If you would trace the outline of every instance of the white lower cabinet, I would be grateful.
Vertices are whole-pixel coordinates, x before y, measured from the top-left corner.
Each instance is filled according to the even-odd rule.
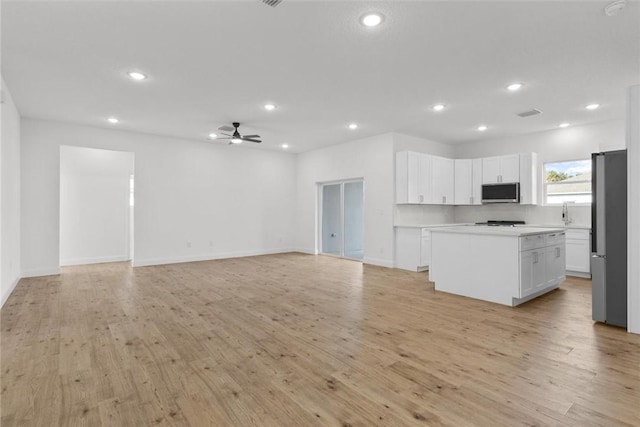
[[[575,275],[589,277],[590,275],[590,258],[591,254],[590,241],[590,230],[586,229],[568,229],[566,237],[566,269],[568,275]]]
[[[395,232],[395,251],[394,264],[396,268],[412,271],[422,271],[427,269],[430,263],[431,255],[431,234],[428,228],[410,227],[396,227]]]
[[[425,268],[429,266],[431,257],[431,232],[427,229],[422,229],[421,246],[420,265],[419,267]]]
[[[535,249],[521,252],[521,273],[520,298],[522,298],[530,295],[547,286],[545,262],[546,260],[543,249]]]
[[[527,236],[520,239],[520,298],[524,298],[538,292],[559,284],[565,279],[565,233],[554,233],[550,234]]]
[[[545,248],[545,256],[546,284],[544,287],[558,283],[564,280],[565,276],[565,245],[557,245]]]

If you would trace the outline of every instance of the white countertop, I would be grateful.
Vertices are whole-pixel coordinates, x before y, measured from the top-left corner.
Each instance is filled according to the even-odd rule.
[[[564,224],[527,224],[523,225],[516,225],[516,227],[524,227],[547,228],[552,228],[573,229],[584,229],[588,230],[592,228],[590,225],[571,224],[565,226]]]
[[[462,226],[466,226],[475,225],[471,223],[449,223],[447,224],[398,224],[394,225],[394,227],[403,228],[434,228],[447,227]]]
[[[567,229],[577,229],[590,230],[592,226],[588,225],[570,224],[566,226],[562,224],[525,224],[523,225],[515,225],[515,227],[522,228],[538,228]],[[476,226],[476,223],[450,223],[446,224],[397,224],[393,227],[404,228],[437,228],[446,227],[469,226]]]
[[[530,235],[542,234],[558,232],[562,232],[566,231],[563,227],[553,228],[534,227],[526,226],[511,227],[501,226],[472,225],[468,225],[466,226],[442,227],[434,230],[431,232],[444,233],[475,234],[480,235],[493,235],[518,237]]]

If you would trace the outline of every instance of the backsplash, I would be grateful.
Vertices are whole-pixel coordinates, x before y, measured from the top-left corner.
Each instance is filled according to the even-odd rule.
[[[457,207],[442,205],[395,205],[394,220],[394,224],[400,224],[404,225],[411,224],[421,225],[440,224],[453,223],[455,218],[454,209]]]
[[[562,206],[543,206],[527,205],[505,204],[492,204],[494,205],[470,206],[456,206],[454,212],[454,217],[452,222],[460,223],[485,221],[490,219],[497,220],[523,220],[528,224],[551,225],[563,225],[562,216]],[[591,206],[573,206],[569,205],[568,209],[569,217],[571,221],[569,225],[584,226],[591,227]]]
[[[562,206],[540,206],[509,204],[490,204],[492,205],[469,206],[414,205],[396,205],[394,223],[405,225],[409,224],[422,225],[454,223],[472,223],[490,220],[524,220],[527,224],[550,225],[562,225]],[[591,206],[573,206],[569,205],[568,210],[571,221],[570,225],[591,227]]]

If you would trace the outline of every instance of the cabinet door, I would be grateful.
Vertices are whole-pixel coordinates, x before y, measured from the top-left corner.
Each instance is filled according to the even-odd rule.
[[[473,161],[469,159],[456,159],[454,162],[454,203],[457,205],[464,205],[473,204],[473,196],[472,192],[473,184]]]
[[[559,283],[565,278],[565,249],[564,245],[556,245],[545,248],[546,262],[546,283],[545,287]]]
[[[422,204],[426,204],[431,202],[432,195],[431,180],[432,163],[429,155],[421,153],[415,153],[418,157],[418,176],[417,183],[418,203]]]
[[[407,152],[407,185],[408,203],[420,203],[420,188],[419,184],[420,180],[420,154],[415,152]]]
[[[500,157],[490,157],[482,159],[482,184],[491,184],[499,182],[500,168]]]
[[[566,239],[566,270],[585,273],[590,273],[590,249],[589,240],[573,239]]]
[[[429,156],[431,161],[431,192],[431,204],[454,204],[454,160],[435,156]]]
[[[440,158],[440,184],[442,203],[448,205],[454,205],[454,160],[446,158]]]
[[[534,292],[538,291],[547,287],[547,272],[546,263],[545,248],[533,250],[533,272],[532,274],[533,278],[532,280],[533,284]]]
[[[525,297],[533,293],[534,288],[533,281],[533,251],[524,251],[520,253],[520,291],[519,298]]]
[[[421,249],[420,266],[424,267],[428,267],[430,265],[431,253],[431,243],[430,232],[427,231],[426,234],[423,229],[421,244]]]
[[[520,182],[520,165],[519,154],[512,155],[500,156],[500,182],[509,183]]]
[[[482,205],[482,170],[483,172],[482,163],[482,159],[473,159],[472,164],[472,194],[471,204],[478,205]]]
[[[397,227],[395,230],[395,267],[411,271],[417,271],[421,262],[420,258],[421,246],[421,236],[419,228],[413,228]]]

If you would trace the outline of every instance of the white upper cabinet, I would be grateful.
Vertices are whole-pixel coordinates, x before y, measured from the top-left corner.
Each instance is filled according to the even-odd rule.
[[[456,159],[454,162],[454,205],[477,205],[481,204],[482,164],[482,159]]]
[[[430,174],[430,160],[428,155],[422,153],[406,151],[396,153],[396,203],[401,204],[421,204],[428,203],[431,198],[431,188],[429,184]]]
[[[505,183],[509,183],[520,182],[520,158],[519,154],[510,155],[482,158],[482,184]]]
[[[431,192],[431,204],[446,204],[450,205],[454,204],[454,160],[436,156],[430,156],[431,166],[431,177],[430,182],[432,191]]]
[[[450,159],[412,151],[396,152],[396,204],[405,204],[481,205],[482,184],[509,183],[520,183],[520,204],[536,204],[537,194],[537,155],[533,153],[517,154],[475,159]]]

